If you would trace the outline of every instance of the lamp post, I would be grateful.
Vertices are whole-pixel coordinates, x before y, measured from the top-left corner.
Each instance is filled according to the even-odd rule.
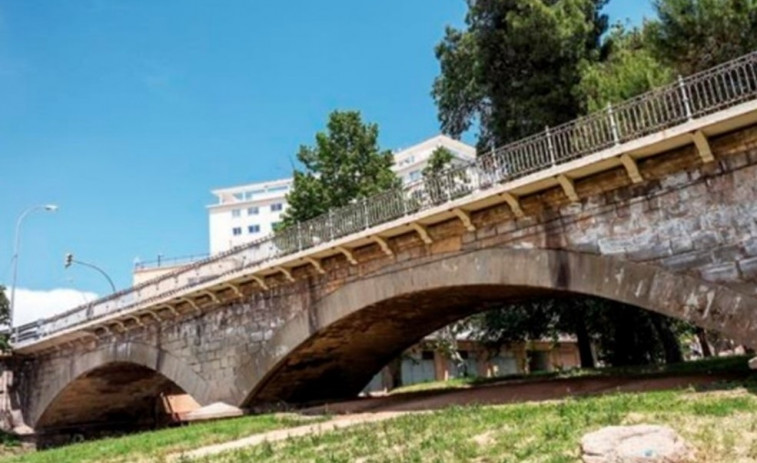
[[[9,318],[11,330],[13,326],[13,322],[15,298],[15,294],[17,278],[18,262],[20,243],[20,232],[22,223],[26,216],[32,212],[39,210],[53,212],[57,210],[58,206],[54,204],[48,204],[46,205],[39,205],[33,206],[27,209],[18,217],[16,224],[13,257],[12,255],[13,267],[10,301],[9,312]]]
[[[93,264],[81,261],[74,259],[73,253],[67,253],[65,256],[64,268],[68,268],[74,263],[88,267],[94,269],[100,273],[106,278],[110,285],[113,293],[116,293],[116,288],[112,280],[104,270],[97,266]]]

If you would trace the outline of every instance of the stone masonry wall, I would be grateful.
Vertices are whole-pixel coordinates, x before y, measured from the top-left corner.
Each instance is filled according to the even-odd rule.
[[[237,401],[247,393],[236,389],[235,377],[240,367],[255,359],[280,326],[342,286],[393,265],[411,265],[415,259],[498,246],[519,249],[558,249],[605,256],[653,265],[730,287],[746,295],[757,295],[757,127],[710,140],[717,161],[704,165],[693,146],[638,162],[644,183],[633,185],[622,168],[576,181],[576,190],[582,201],[572,204],[559,187],[521,199],[526,218],[516,219],[506,204],[471,214],[476,231],[468,232],[456,218],[429,228],[433,243],[426,246],[410,228],[407,234],[389,240],[394,256],[387,256],[376,244],[353,250],[359,265],[351,265],[341,254],[322,261],[326,274],[321,276],[306,262],[291,271],[297,282],[291,284],[281,277],[269,277],[270,291],[261,291],[252,283],[243,286],[243,301],[230,291],[221,295],[221,304],[204,303],[201,315],[186,307],[180,307],[181,317],[156,323],[144,318],[144,327],[130,325],[128,330],[26,359],[21,379],[27,422],[34,426],[66,385],[83,369],[80,359],[88,353],[105,352],[102,356],[87,357],[95,369],[100,361],[130,361],[129,354],[119,354],[114,346],[129,344],[149,346],[159,354],[141,354],[143,366],[163,365],[163,356],[193,373],[182,376],[185,388],[203,396],[201,401]],[[110,384],[117,389],[118,377]],[[79,397],[84,404],[89,398]]]

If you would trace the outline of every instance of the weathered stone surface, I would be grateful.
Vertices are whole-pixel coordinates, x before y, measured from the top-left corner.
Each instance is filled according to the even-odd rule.
[[[637,425],[633,426],[617,426],[607,427],[584,436],[581,441],[583,463],[693,463],[693,451],[685,441],[674,431],[669,427],[653,425]]]
[[[746,259],[740,260],[738,263],[739,268],[744,279],[749,280],[753,280],[757,279],[757,257],[752,257]]]
[[[736,263],[732,262],[716,264],[702,268],[701,271],[702,278],[706,281],[718,283],[724,283],[738,281],[739,277],[739,274]]]

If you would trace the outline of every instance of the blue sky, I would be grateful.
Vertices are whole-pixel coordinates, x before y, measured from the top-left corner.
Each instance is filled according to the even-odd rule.
[[[367,120],[380,123],[382,147],[404,147],[438,133],[436,113],[429,91],[439,67],[432,51],[447,25],[462,25],[465,12],[464,0],[290,1],[284,10],[279,2],[248,1],[132,0],[0,0],[0,283],[9,284],[15,218],[28,206],[53,202],[61,206],[57,213],[33,213],[24,223],[18,283],[25,290],[24,307],[16,307],[30,316],[50,310],[38,297],[33,308],[28,292],[67,288],[104,295],[109,287],[101,276],[86,268],[63,269],[63,256],[67,251],[104,268],[121,288],[130,284],[133,259],[152,260],[158,255],[178,256],[208,251],[206,206],[213,201],[209,189],[290,175],[292,159],[299,144],[310,144],[332,109],[359,109]],[[629,19],[633,24],[652,11],[647,1],[612,0],[607,10],[613,21]],[[55,307],[81,302],[82,295],[72,294],[73,302],[57,293]]]

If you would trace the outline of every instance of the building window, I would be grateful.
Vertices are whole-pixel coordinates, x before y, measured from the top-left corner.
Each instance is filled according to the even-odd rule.
[[[249,207],[247,210],[248,215],[257,215],[259,212],[259,208],[257,207]]]
[[[249,225],[248,228],[248,232],[251,234],[259,233],[260,231],[260,225]]]
[[[276,222],[272,222],[271,226],[273,231],[277,231],[280,227],[281,223],[280,221],[274,221]]]
[[[239,209],[233,209],[231,212],[232,219],[233,218],[239,218],[241,215],[241,210]]]
[[[415,181],[421,178],[421,174],[420,170],[416,170],[409,173],[409,181]]]
[[[271,204],[271,211],[274,212],[282,211],[283,209],[283,204],[281,203],[275,203]]]
[[[234,236],[238,236],[242,234],[242,228],[240,227],[234,227],[232,230],[232,232]]]

